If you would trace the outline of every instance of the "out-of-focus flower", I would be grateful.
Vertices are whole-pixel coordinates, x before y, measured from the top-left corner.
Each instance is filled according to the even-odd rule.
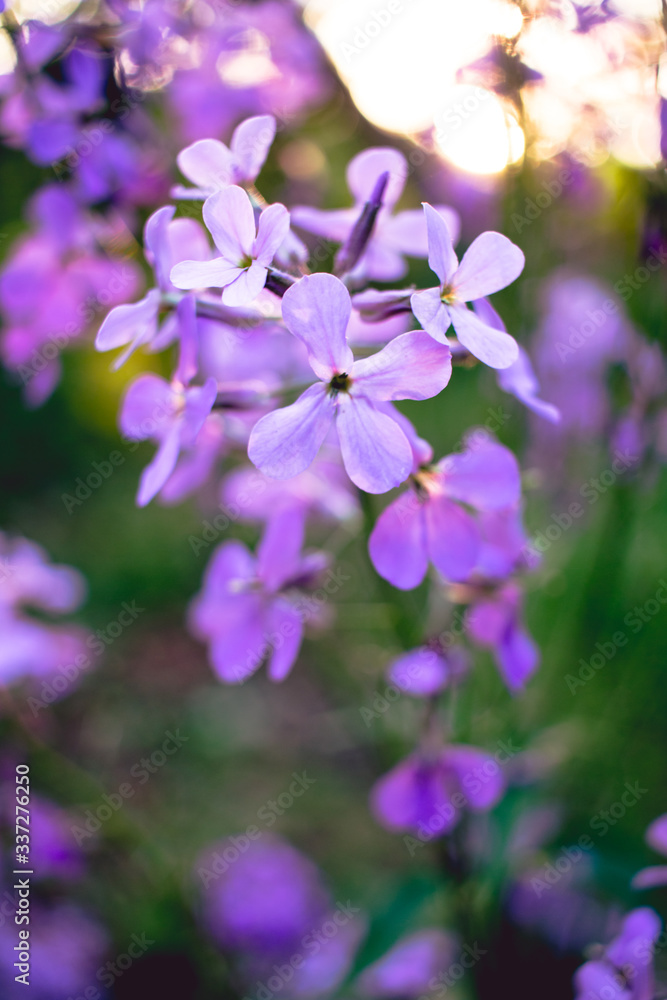
[[[33,1000],[61,1000],[62,996],[79,995],[96,980],[96,974],[109,946],[109,939],[104,929],[90,916],[74,904],[60,903],[48,907],[33,902],[30,917],[30,954],[28,987],[22,982],[17,982],[17,929],[13,922],[6,921],[0,929],[0,982],[5,1000],[19,1000],[29,992]]]
[[[301,597],[301,591],[311,583],[326,565],[324,554],[301,555],[305,527],[299,510],[288,509],[277,513],[267,525],[255,557],[240,541],[227,541],[217,548],[207,568],[202,591],[194,600],[190,613],[192,633],[208,643],[211,662],[219,677],[227,683],[242,683],[257,670],[264,659],[269,657],[268,676],[275,681],[283,680],[292,668],[301,646],[304,623],[311,615],[308,604]]]
[[[648,867],[636,873],[632,881],[633,888],[641,889],[667,885],[667,864]],[[650,847],[663,855],[667,855],[667,813],[652,822],[646,832],[645,838]]]
[[[392,213],[402,193],[408,173],[408,165],[404,156],[397,150],[381,147],[364,150],[351,160],[347,169],[348,185],[355,201],[353,208],[326,211],[306,206],[296,206],[290,211],[294,225],[314,234],[342,244],[347,240],[364,206],[369,200],[378,179],[385,173],[390,174],[382,206],[376,218],[374,228],[365,250],[352,272],[353,277],[382,281],[392,281],[403,277],[407,270],[405,256],[426,257],[428,252],[426,223],[422,212],[416,209]],[[454,242],[458,239],[460,224],[457,212],[446,206],[437,206],[435,210],[445,219]]]
[[[624,920],[619,934],[606,946],[603,957],[586,963],[578,969],[574,979],[576,995],[575,1000],[604,1000],[608,995],[623,1000],[655,1000],[655,982],[653,966],[653,944],[660,933],[662,924],[658,915],[651,908],[639,908],[630,912]]]
[[[293,404],[262,417],[251,433],[247,455],[262,472],[277,479],[290,479],[310,466],[335,420],[345,469],[353,482],[368,493],[382,493],[404,481],[413,465],[411,445],[398,423],[381,407],[388,401],[400,399],[426,399],[438,394],[448,383],[451,373],[451,356],[448,346],[435,344],[422,330],[401,335],[372,357],[355,362],[345,336],[351,313],[350,295],[344,285],[332,275],[316,274],[300,279],[283,296],[283,315],[287,328],[307,347],[310,366],[320,381],[306,390]]]
[[[163,487],[173,472],[180,452],[193,448],[217,397],[217,382],[211,376],[202,387],[189,385],[196,371],[197,332],[194,300],[188,296],[179,303],[177,310],[181,330],[180,359],[178,369],[171,383],[154,374],[141,375],[131,384],[125,394],[119,418],[119,425],[124,435],[133,441],[152,439],[158,441],[158,449],[153,459],[142,473],[137,499],[138,506],[147,505]]]
[[[466,613],[466,626],[471,639],[476,643],[492,650],[499,670],[510,691],[516,693],[522,689],[539,664],[539,650],[523,625],[522,616],[522,590],[515,582],[509,582],[488,595],[482,589]]]
[[[454,829],[466,808],[476,812],[489,811],[504,794],[505,782],[499,763],[483,750],[471,746],[451,745],[434,755],[418,752],[406,758],[378,781],[371,792],[371,808],[378,822],[391,831],[415,833],[429,839],[435,836],[442,836]]]
[[[465,452],[448,456],[433,466],[428,465],[413,473],[414,488],[389,505],[379,517],[369,539],[369,553],[377,572],[395,586],[405,590],[415,588],[425,576],[430,561],[447,580],[464,580],[474,567],[480,551],[480,535],[475,521],[461,504],[467,504],[478,510],[493,510],[517,502],[520,490],[520,475],[516,460],[510,451],[486,436],[470,438]]]
[[[183,260],[171,269],[171,281],[177,288],[186,289],[217,287],[222,288],[222,302],[229,306],[245,306],[254,301],[266,283],[269,265],[289,232],[289,214],[284,206],[276,203],[265,208],[261,213],[256,227],[253,209],[247,193],[239,186],[231,185],[210,196],[204,204],[203,213],[204,221],[221,255],[208,261]]]
[[[436,928],[427,928],[402,938],[390,951],[363,971],[357,982],[358,988],[365,996],[390,1000],[402,998],[414,999],[430,991],[429,982],[449,967],[455,961],[457,941],[453,935]]]

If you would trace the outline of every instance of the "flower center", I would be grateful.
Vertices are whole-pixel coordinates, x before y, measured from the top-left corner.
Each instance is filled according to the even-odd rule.
[[[248,268],[252,265],[253,261],[252,256],[245,254],[240,260],[238,264],[238,268]]]
[[[340,392],[348,392],[351,384],[351,379],[347,373],[336,373],[331,380],[329,384],[329,390],[332,395],[334,395]]]
[[[441,291],[441,300],[444,304],[448,305],[452,305],[456,300],[456,295],[455,291],[451,285],[444,285]]]

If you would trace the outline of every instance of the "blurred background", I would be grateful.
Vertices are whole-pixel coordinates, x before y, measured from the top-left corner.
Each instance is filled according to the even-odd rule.
[[[656,597],[667,575],[663,351],[667,346],[667,213],[662,106],[667,90],[661,5],[639,0],[590,5],[428,0],[314,0],[301,6],[267,0],[257,3],[196,3],[194,36],[161,45],[159,59],[142,61],[119,46],[117,60],[143,99],[132,139],[142,152],[132,167],[151,189],[140,197],[105,190],[93,208],[123,220],[127,258],[146,271],[138,244],[142,223],[178,179],[174,154],[188,142],[207,135],[228,141],[233,126],[249,113],[274,113],[282,123],[261,176],[266,200],[334,208],[351,204],[344,171],[352,156],[371,145],[402,149],[412,167],[400,207],[416,208],[424,200],[453,205],[463,219],[462,247],[487,228],[506,233],[527,255],[524,276],[496,298],[508,328],[532,355],[545,399],[574,414],[553,428],[504,392],[484,366],[461,371],[438,399],[400,406],[440,456],[456,450],[467,428],[486,424],[521,457],[528,532],[543,553],[541,566],[527,578],[526,622],[543,655],[540,669],[520,697],[509,696],[488,653],[476,651],[474,669],[452,712],[456,740],[490,748],[505,740],[519,748],[508,795],[484,821],[487,856],[481,851],[471,910],[492,960],[449,991],[456,997],[496,996],[566,998],[587,945],[604,939],[613,917],[644,901],[667,917],[665,889],[637,895],[629,883],[637,869],[657,859],[643,839],[646,826],[667,808],[665,753],[667,609]],[[386,667],[411,638],[456,622],[421,588],[389,598],[351,524],[335,534],[335,567],[346,579],[327,604],[328,624],[309,633],[294,671],[282,685],[270,684],[261,672],[239,688],[221,685],[186,626],[186,613],[216,543],[233,536],[254,545],[256,529],[238,522],[221,534],[209,528],[220,507],[215,486],[176,506],[135,507],[136,484],[152,448],[122,440],[115,421],[128,378],[164,362],[137,353],[120,374],[91,345],[104,312],[98,308],[86,330],[61,354],[62,378],[52,394],[35,406],[7,363],[0,395],[0,527],[41,544],[53,561],[77,568],[88,582],[85,603],[67,619],[104,643],[64,693],[50,696],[40,683],[21,681],[2,690],[3,766],[11,795],[15,763],[30,762],[33,792],[65,816],[60,861],[71,851],[80,869],[64,888],[54,876],[33,893],[48,906],[75,904],[89,915],[104,944],[89,943],[90,928],[71,931],[70,943],[110,957],[125,953],[134,934],[152,941],[100,994],[116,998],[257,996],[207,927],[196,860],[212,845],[253,825],[284,838],[317,863],[334,898],[359,907],[363,929],[353,963],[330,995],[354,995],[356,974],[406,934],[431,925],[449,927],[456,918],[438,840],[410,853],[403,839],[382,829],[369,814],[368,794],[373,782],[410,750],[424,708],[407,697],[383,701]],[[26,154],[5,115],[0,170],[0,249],[6,257],[31,224],[25,208],[39,187],[54,180],[54,167]],[[100,6],[34,2],[12,4],[0,47],[6,81],[17,68],[11,31],[34,16],[57,27],[75,16],[94,27]],[[617,303],[627,352],[590,340],[555,367],[552,344],[566,341],[609,297]],[[542,896],[525,887],[584,833],[593,836],[594,847]],[[86,819],[128,780],[135,792],[92,832]],[[643,789],[619,819],[590,823],[620,800],[627,783]],[[148,760],[174,733],[179,747],[141,781]],[[411,261],[409,281],[425,288],[432,282],[426,261]],[[114,452],[113,471],[92,488],[85,482]],[[602,669],[585,670],[601,644],[612,644]],[[43,996],[81,996],[102,957],[85,982]],[[298,798],[289,792],[295,773],[313,780]],[[569,526],[565,513],[574,501],[584,509]],[[609,471],[619,453],[632,456],[620,471]],[[111,101],[118,65],[112,64],[106,88]]]

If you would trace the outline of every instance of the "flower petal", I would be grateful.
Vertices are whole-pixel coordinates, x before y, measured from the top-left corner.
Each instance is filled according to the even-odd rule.
[[[267,644],[261,594],[245,594],[229,599],[229,610],[234,613],[224,619],[224,624],[212,638],[209,655],[213,667],[220,679],[227,683],[243,683],[258,669],[266,655]]]
[[[152,214],[147,221],[144,228],[144,242],[146,259],[154,270],[158,287],[165,291],[169,285],[169,268],[171,256],[168,238],[168,227],[173,218],[175,211],[175,206],[165,206]]]
[[[380,176],[386,172],[390,174],[383,201],[385,207],[393,207],[401,196],[408,173],[408,166],[405,157],[398,150],[388,147],[374,147],[365,150],[354,157],[347,166],[347,179],[348,185],[358,205],[368,201]]]
[[[208,261],[198,261],[188,260],[175,264],[171,271],[170,276],[171,283],[177,288],[187,290],[191,289],[222,288],[237,278],[241,269],[222,258],[218,257]]]
[[[506,369],[517,360],[519,355],[518,345],[511,335],[492,328],[484,323],[470,310],[463,305],[449,306],[451,318],[459,341],[470,353],[484,363],[495,369]]]
[[[414,697],[430,697],[440,692],[446,687],[449,680],[450,672],[445,659],[433,650],[426,647],[420,647],[404,654],[393,661],[387,673],[387,679],[401,691]]]
[[[438,277],[443,285],[449,284],[457,270],[458,262],[453,246],[453,236],[443,216],[429,204],[424,201],[423,206],[428,236],[428,262],[431,269]]]
[[[388,246],[407,255],[422,258],[428,256],[428,232],[425,211],[418,209],[409,209],[383,219],[381,233],[382,239]],[[451,237],[451,242],[456,245],[460,232],[460,220],[456,211],[446,206],[434,206],[433,209],[444,218]]]
[[[294,607],[286,599],[278,599],[273,604],[267,617],[267,626],[273,649],[267,671],[269,679],[275,682],[281,681],[288,675],[298,656],[303,636],[303,623],[301,617]]]
[[[230,263],[239,266],[243,258],[251,255],[256,232],[253,208],[247,193],[238,186],[231,185],[210,196],[203,205],[204,222],[221,254]]]
[[[151,462],[142,472],[136,500],[138,506],[143,507],[150,502],[164,485],[174,469],[178,457],[180,446],[180,429],[177,422],[163,438]]]
[[[425,504],[426,540],[428,554],[435,567],[449,581],[460,581],[467,578],[475,565],[481,542],[479,531],[472,517],[458,505],[449,501],[443,495],[429,499]]]
[[[443,486],[447,496],[471,505],[480,510],[494,510],[508,507],[518,502],[520,495],[520,470],[514,454],[507,448],[493,441],[485,434],[479,436],[472,434],[464,453],[449,455],[438,464],[443,474]]]
[[[276,119],[271,115],[262,115],[249,118],[239,124],[234,131],[231,141],[231,148],[236,164],[236,179],[253,182],[258,175],[265,161],[276,134]]]
[[[401,484],[409,476],[412,466],[412,449],[400,426],[391,417],[375,408],[370,401],[364,398],[340,394],[336,423],[344,466],[350,479],[361,489],[369,493],[382,493]]]
[[[255,261],[248,267],[239,270],[235,278],[223,288],[222,301],[224,305],[234,307],[250,305],[257,297],[265,286],[267,274],[267,268]]]
[[[335,242],[343,242],[348,236],[359,214],[358,209],[322,210],[309,206],[295,206],[290,209],[292,222],[297,227],[319,236],[329,239]]]
[[[261,214],[259,219],[257,236],[254,242],[253,255],[261,264],[269,265],[278,249],[286,238],[289,231],[290,219],[289,213],[283,204],[275,203],[264,209]]]
[[[412,589],[420,584],[426,574],[428,563],[423,506],[413,489],[409,490],[386,508],[379,516],[369,538],[369,554],[376,571],[394,586],[403,590]]]
[[[266,590],[275,592],[297,573],[301,560],[301,551],[305,534],[305,508],[300,506],[290,506],[283,509],[278,509],[269,519],[257,551],[258,567],[258,575],[263,582]]]
[[[160,295],[158,289],[151,289],[144,298],[135,303],[115,306],[105,318],[100,327],[95,340],[95,346],[98,351],[108,351],[132,342],[133,349],[150,341],[156,332]]]
[[[464,793],[470,808],[476,811],[487,811],[499,801],[505,790],[505,780],[500,767],[493,757],[484,751],[474,747],[459,744],[448,746],[443,753],[442,762],[445,769],[453,771]]]
[[[308,351],[309,363],[317,376],[327,382],[336,373],[349,373],[353,363],[353,356],[346,340],[346,331],[351,313],[351,303],[349,293],[341,281],[332,275],[320,273],[303,277],[288,289],[282,300],[283,319],[291,333],[304,343]]]
[[[334,409],[323,384],[318,383],[306,390],[292,405],[276,410],[262,417],[255,425],[250,435],[248,446],[248,455],[253,464],[269,477],[282,480],[291,478],[303,471],[311,464],[325,438],[333,420]]]
[[[413,313],[424,329],[436,340],[442,343],[446,343],[446,334],[451,324],[449,309],[442,303],[440,289],[433,288],[411,294],[410,303]]]
[[[232,183],[234,179],[233,168],[234,157],[231,151],[220,141],[213,139],[203,139],[195,142],[180,152],[177,157],[177,164],[182,174],[203,191],[216,191]]]
[[[452,371],[451,354],[448,346],[438,343],[424,331],[413,331],[396,337],[380,351],[371,357],[355,362],[351,371],[353,396],[358,392],[372,399],[383,401],[402,399],[424,400],[437,395],[448,384]]]
[[[513,282],[522,273],[525,263],[524,253],[505,236],[496,232],[490,231],[482,234],[475,239],[464,255],[452,282],[458,298],[465,302],[469,302],[497,292]]]
[[[144,440],[151,437],[161,437],[170,425],[176,411],[177,395],[167,381],[151,372],[140,376],[130,384],[125,393],[119,414],[119,425],[122,435],[132,440]]]

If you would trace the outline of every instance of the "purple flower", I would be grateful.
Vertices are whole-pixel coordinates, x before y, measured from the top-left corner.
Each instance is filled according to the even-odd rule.
[[[295,225],[317,235],[342,243],[346,241],[364,205],[368,201],[379,176],[388,171],[390,179],[367,247],[353,272],[356,277],[362,276],[379,281],[390,281],[399,279],[407,272],[404,256],[425,257],[428,251],[427,231],[423,214],[417,209],[403,211],[393,214],[393,210],[402,193],[408,173],[408,166],[404,156],[392,148],[379,147],[365,150],[351,160],[347,169],[348,185],[355,200],[354,208],[326,211],[306,206],[297,206],[292,209],[292,219]],[[461,225],[457,213],[447,206],[437,206],[436,211],[444,218],[455,242]]]
[[[301,646],[304,622],[308,616],[308,604],[300,598],[299,592],[325,565],[319,555],[302,556],[301,552],[304,530],[303,518],[299,510],[289,509],[277,513],[267,526],[254,557],[240,541],[227,541],[216,549],[206,571],[202,590],[193,603],[190,614],[191,629],[196,636],[209,644],[210,660],[220,679],[228,683],[242,683],[258,669],[263,660],[269,657],[268,676],[273,681],[282,681],[292,668]]]
[[[413,462],[411,446],[399,424],[385,408],[388,401],[400,399],[427,399],[439,393],[448,383],[451,373],[451,354],[445,345],[436,345],[422,330],[401,335],[372,357],[355,362],[345,337],[352,310],[349,293],[340,280],[328,274],[315,274],[301,279],[286,292],[282,300],[285,325],[307,347],[310,366],[320,381],[306,390],[293,404],[261,417],[250,435],[248,457],[265,474],[277,479],[288,479],[304,471],[313,462],[335,419],[343,460],[348,476],[359,488],[371,493],[382,493],[401,483],[408,476]]]
[[[148,219],[144,231],[145,255],[155,274],[157,287],[150,290],[145,297],[136,303],[117,306],[106,316],[97,334],[95,345],[98,351],[105,351],[128,345],[111,367],[116,371],[141,345],[159,349],[165,346],[178,335],[178,318],[173,312],[160,327],[159,316],[163,294],[175,291],[168,277],[172,267],[186,258],[207,261],[210,256],[210,249],[203,229],[196,220],[183,218],[174,219],[175,207],[168,206],[158,210]]]
[[[437,340],[445,343],[447,330],[453,324],[458,340],[472,355],[493,368],[506,369],[518,359],[518,345],[510,335],[489,325],[466,307],[466,303],[485,297],[506,287],[521,274],[525,261],[522,251],[503,235],[492,231],[483,233],[475,239],[465,254],[460,264],[453,249],[452,238],[445,221],[428,203],[424,203],[429,243],[429,265],[441,282],[441,286],[414,293],[411,298],[412,309],[420,324]]]
[[[481,542],[479,530],[473,518],[460,504],[465,503],[479,510],[494,510],[517,502],[520,490],[520,476],[516,459],[507,448],[482,435],[479,439],[472,439],[463,453],[448,456],[436,465],[423,467],[412,476],[413,488],[388,506],[379,517],[369,539],[369,553],[377,572],[395,586],[405,590],[414,588],[423,580],[430,561],[446,579],[457,581],[465,579],[477,562]]]
[[[171,282],[180,289],[222,288],[222,302],[229,306],[242,306],[250,304],[265,286],[269,266],[277,251],[286,238],[289,230],[289,214],[282,204],[272,204],[261,212],[256,230],[253,208],[247,193],[240,187],[232,185],[212,195],[204,202],[203,213],[204,221],[221,255],[209,261],[185,260],[175,265],[171,272]]]
[[[449,967],[455,959],[456,940],[453,935],[436,928],[427,928],[402,938],[383,956],[365,969],[357,981],[358,988],[365,996],[390,1000],[415,999],[430,992],[430,980]]]
[[[511,692],[516,693],[522,689],[539,664],[539,651],[524,627],[521,619],[522,595],[520,588],[515,583],[508,583],[489,596],[482,592],[466,614],[466,626],[473,641],[484,647],[492,648],[500,673]]]
[[[638,889],[650,888],[667,885],[667,864],[648,867],[643,869],[636,874],[632,881],[633,888]],[[646,832],[645,838],[650,847],[663,855],[667,855],[667,814],[663,814],[651,823]]]
[[[304,934],[321,923],[327,913],[329,898],[318,870],[314,863],[282,839],[272,834],[263,833],[261,838],[249,842],[242,853],[234,843],[248,838],[233,837],[206,851],[197,862],[197,874],[203,885],[203,912],[206,925],[216,940],[225,947],[238,951],[281,956],[295,951]]]
[[[83,910],[70,903],[58,903],[48,907],[33,902],[30,919],[30,972],[29,987],[15,980],[17,973],[14,964],[17,960],[17,927],[8,920],[0,930],[0,986],[4,1000],[19,1000],[28,993],[33,1000],[60,1000],[64,997],[79,995],[93,983],[100,981],[95,977],[109,946],[109,941],[105,930]]]
[[[196,187],[190,188],[179,186],[172,190],[172,196],[178,198],[205,199],[214,193],[230,185],[241,185],[254,183],[265,161],[276,133],[276,121],[270,114],[250,118],[239,124],[233,133],[229,148],[217,139],[200,139],[180,152],[177,161],[180,171]]]
[[[393,660],[386,672],[387,681],[404,693],[414,697],[427,698],[438,694],[464,673],[467,667],[466,657],[462,650],[456,648],[446,654],[435,644],[431,646],[423,646],[409,651]]]
[[[138,506],[147,505],[163,487],[173,472],[181,450],[193,448],[206,419],[210,413],[217,396],[217,381],[211,376],[202,387],[188,385],[195,372],[194,355],[196,348],[196,322],[194,301],[188,296],[180,302],[177,311],[182,329],[179,367],[171,384],[156,374],[145,374],[136,379],[126,391],[119,416],[119,425],[124,436],[132,440],[155,439],[158,443],[158,449],[153,459],[142,474],[137,499]]]
[[[463,809],[468,808],[475,812],[486,812],[498,802],[504,793],[505,783],[499,764],[483,750],[465,745],[451,745],[433,756],[417,753],[407,757],[376,783],[371,791],[371,808],[378,822],[388,830],[398,832],[412,832],[426,839],[447,834],[459,823]]]
[[[608,996],[618,1000],[655,1000],[655,982],[653,968],[653,945],[660,932],[662,924],[656,912],[649,908],[639,908],[630,912],[625,918],[620,932],[605,949],[603,957],[597,960],[587,962],[577,970],[574,979],[576,995],[575,1000],[605,1000]]]

